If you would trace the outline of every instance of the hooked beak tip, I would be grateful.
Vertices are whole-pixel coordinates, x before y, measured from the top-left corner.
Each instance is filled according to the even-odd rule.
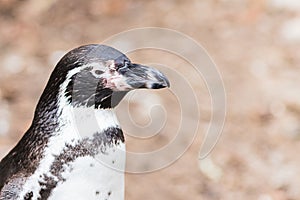
[[[156,78],[156,80],[153,84],[152,82],[151,89],[159,89],[163,88],[170,87],[170,83],[167,77],[159,71],[158,70],[155,72]]]
[[[151,87],[151,89],[159,89],[163,88],[170,87],[170,83],[168,79],[165,77],[164,77],[161,82],[157,82],[152,84]]]

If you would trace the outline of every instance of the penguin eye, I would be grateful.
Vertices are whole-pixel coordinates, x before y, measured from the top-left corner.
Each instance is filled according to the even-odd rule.
[[[95,70],[95,74],[98,75],[100,75],[104,73],[103,71],[99,70]]]

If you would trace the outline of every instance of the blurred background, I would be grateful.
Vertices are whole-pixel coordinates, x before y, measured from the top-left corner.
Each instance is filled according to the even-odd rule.
[[[51,1],[47,0],[0,0],[0,159],[17,143],[31,123],[35,106],[51,72],[59,58],[67,51],[82,44],[99,43],[112,35],[129,29],[150,26],[163,27],[177,30],[190,36],[203,45],[218,66],[225,85],[227,98],[227,112],[226,123],[221,137],[217,145],[209,156],[203,160],[198,159],[199,150],[210,118],[210,106],[209,95],[205,88],[205,84],[190,80],[193,87],[199,89],[197,95],[201,112],[200,124],[197,136],[187,152],[171,166],[152,173],[136,175],[126,174],[126,199],[134,200],[141,199],[147,200],[158,199],[207,199],[211,200],[224,199],[267,200],[300,199],[300,155],[300,80],[300,0],[232,0],[190,1],[168,0],[161,1],[113,0],[92,0],[88,1],[72,0]],[[128,137],[128,149],[144,148],[146,145]],[[167,95],[160,91],[160,101],[169,101]],[[159,137],[153,144],[169,139],[167,137]],[[143,63],[143,59],[133,55],[132,59]],[[177,108],[175,103],[169,105],[175,114]],[[179,63],[173,63],[180,70]]]

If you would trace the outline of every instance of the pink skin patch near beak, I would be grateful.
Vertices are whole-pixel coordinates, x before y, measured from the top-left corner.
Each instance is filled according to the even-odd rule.
[[[102,82],[105,88],[109,88],[113,90],[114,91],[127,91],[131,89],[132,89],[132,87],[126,83],[126,82],[125,78],[116,71],[110,70],[109,73],[110,75],[104,78],[103,77],[103,82]]]
[[[113,76],[107,79],[106,80],[106,87],[110,88],[115,91],[126,91],[132,89],[132,87],[126,83],[126,82],[123,76],[118,74],[118,75]]]

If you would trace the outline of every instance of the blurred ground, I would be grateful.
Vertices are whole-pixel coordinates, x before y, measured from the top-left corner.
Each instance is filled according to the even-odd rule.
[[[224,79],[228,101],[228,112],[223,134],[217,146],[208,158],[199,162],[197,158],[205,129],[209,120],[209,108],[208,93],[203,91],[197,94],[202,100],[200,107],[205,115],[201,119],[198,137],[183,157],[169,167],[154,173],[139,175],[128,174],[126,178],[126,198],[131,200],[142,199],[146,200],[155,199],[228,199],[263,200],[300,199],[300,158],[297,154],[300,150],[300,56],[299,52],[300,42],[300,4],[298,0],[254,0],[173,1],[169,0],[162,1],[108,0],[104,1],[96,0],[84,1],[76,0],[48,1],[30,0],[26,1],[14,0],[0,0],[0,157],[4,156],[30,125],[35,105],[58,58],[61,53],[85,43],[98,43],[112,35],[133,28],[149,26],[157,26],[175,29],[191,36],[205,47],[217,64]],[[143,148],[144,144],[128,139],[128,148]],[[193,86],[198,87],[196,81]]]

